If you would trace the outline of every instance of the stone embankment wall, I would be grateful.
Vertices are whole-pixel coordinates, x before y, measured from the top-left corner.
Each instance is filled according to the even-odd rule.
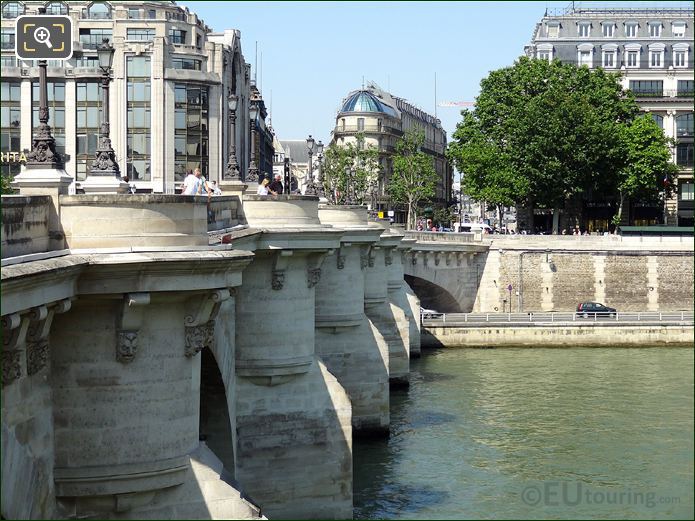
[[[598,324],[593,325],[519,326],[427,327],[422,333],[422,347],[518,347],[522,346],[537,347],[609,347],[664,346],[693,346],[693,326],[677,325],[668,325],[620,326]]]
[[[598,301],[622,311],[669,311],[693,309],[693,240],[662,242],[633,240],[610,237],[584,237],[578,238],[549,236],[544,238],[534,237],[525,242],[524,238],[492,240],[475,300],[474,311],[489,312],[508,310],[515,312],[542,311],[573,311],[580,301]]]

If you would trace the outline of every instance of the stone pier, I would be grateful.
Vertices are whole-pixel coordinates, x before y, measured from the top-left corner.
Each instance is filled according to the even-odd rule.
[[[362,264],[361,259],[366,257],[368,251],[378,240],[384,229],[368,225],[366,208],[361,206],[323,206],[319,208],[319,216],[322,223],[337,226],[344,230],[340,248],[327,258],[322,267],[322,277],[317,287],[316,298],[316,351],[331,373],[335,375],[346,390],[352,403],[352,425],[356,433],[374,435],[389,433],[389,375],[387,346],[383,337],[365,314],[364,307],[366,261]]]
[[[367,257],[367,266],[365,282],[365,312],[385,340],[388,348],[389,380],[391,386],[407,386],[409,377],[408,330],[405,314],[401,308],[390,301],[389,292],[390,265],[393,259],[393,252],[403,238],[402,234],[390,233],[388,220],[375,221],[375,225],[384,229],[379,242],[370,248]]]
[[[352,453],[351,408],[347,393],[318,357],[315,350],[315,290],[323,275],[324,256],[340,248],[342,231],[319,224],[316,197],[290,196],[271,198],[260,196],[244,196],[244,212],[249,225],[263,230],[259,237],[249,237],[242,247],[255,250],[256,259],[243,273],[245,284],[237,291],[236,312],[236,399],[237,459],[236,476],[250,496],[261,505],[269,518],[350,518],[352,514]]]

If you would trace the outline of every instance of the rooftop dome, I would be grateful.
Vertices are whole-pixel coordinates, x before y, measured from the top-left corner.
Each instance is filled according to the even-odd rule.
[[[392,108],[381,101],[373,94],[366,90],[359,90],[361,91],[356,91],[348,96],[343,105],[340,112],[380,112],[392,116],[397,117],[397,115],[393,108]]]

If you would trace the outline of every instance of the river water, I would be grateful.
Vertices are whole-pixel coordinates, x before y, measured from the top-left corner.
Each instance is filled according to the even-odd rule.
[[[426,351],[421,359],[411,361],[411,388],[391,394],[391,437],[387,440],[354,441],[354,517],[362,519],[539,519],[693,519],[693,348],[581,348],[563,349],[541,348],[501,349],[453,349]]]

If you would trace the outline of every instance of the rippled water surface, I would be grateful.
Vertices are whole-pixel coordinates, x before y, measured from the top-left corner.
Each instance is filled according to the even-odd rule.
[[[538,518],[631,519],[660,518],[693,519],[693,350],[688,348],[592,349],[452,349],[426,352],[422,359],[411,362],[411,388],[391,395],[392,434],[389,440],[354,442],[355,518],[367,519]]]

